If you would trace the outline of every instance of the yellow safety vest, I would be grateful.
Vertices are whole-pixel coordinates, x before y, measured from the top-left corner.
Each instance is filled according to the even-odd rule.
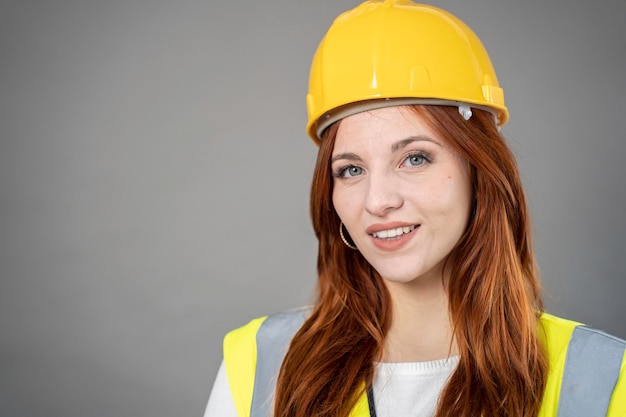
[[[544,398],[538,417],[626,417],[626,363],[625,354],[626,342],[601,331],[544,313],[539,322],[539,336],[547,349],[550,367]],[[276,378],[290,341],[308,315],[310,309],[299,309],[253,320],[246,325],[227,334],[224,340],[224,357],[228,379],[237,412],[239,417],[270,417]],[[362,394],[349,417],[370,417],[367,395]]]

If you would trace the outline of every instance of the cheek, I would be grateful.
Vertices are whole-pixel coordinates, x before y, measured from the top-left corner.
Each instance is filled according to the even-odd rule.
[[[335,187],[332,194],[332,202],[335,210],[337,214],[343,221],[348,211],[346,193],[339,190]]]
[[[455,194],[452,198],[452,203],[456,208],[456,212],[460,222],[466,227],[469,220],[471,210],[472,202],[473,198],[469,181],[461,181],[455,188]]]
[[[469,215],[474,197],[473,194],[471,181],[468,173],[465,172],[459,175],[457,186],[457,199],[460,205],[460,206],[464,207],[467,212],[467,215]]]
[[[341,187],[341,185],[333,190],[332,197],[332,201],[335,211],[343,223],[347,226],[352,226],[352,222],[358,217],[361,209],[360,204],[360,198],[357,187]]]
[[[457,217],[460,222],[466,223],[470,213],[472,197],[471,188],[468,178],[462,175],[455,177],[449,176],[432,190],[437,197],[436,200],[440,202],[440,209],[444,215]]]

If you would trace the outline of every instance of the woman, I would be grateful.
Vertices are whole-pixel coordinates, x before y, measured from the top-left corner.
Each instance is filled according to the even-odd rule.
[[[337,18],[321,43],[313,60],[307,102],[309,113],[308,133],[320,146],[312,187],[311,214],[318,241],[319,297],[314,307],[255,320],[225,337],[223,362],[205,416],[273,416],[278,417],[345,416],[626,416],[625,342],[596,330],[544,313],[529,231],[530,227],[524,194],[515,161],[498,129],[509,119],[502,92],[488,56],[476,35],[457,18],[439,9],[402,0],[368,1]]]

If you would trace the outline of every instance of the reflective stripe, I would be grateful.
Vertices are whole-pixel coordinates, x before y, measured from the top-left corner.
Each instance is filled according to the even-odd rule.
[[[268,317],[261,325],[256,335],[257,347],[257,358],[254,387],[250,417],[270,417],[272,408],[276,381],[281,365],[291,340],[302,325],[310,311],[309,307],[303,309],[293,310]]]
[[[577,326],[571,335],[563,371],[557,417],[598,417],[606,415],[614,388],[618,380],[626,346],[626,342],[596,329],[584,326]],[[257,349],[257,358],[250,417],[271,417],[276,380],[283,360],[291,340],[302,325],[311,310],[306,308],[287,312],[268,317],[261,325],[256,335]]]
[[[605,416],[609,406],[614,388],[618,380],[626,344],[623,340],[614,337],[599,330],[584,326],[578,326],[574,330],[569,343],[563,375],[558,408],[557,417],[578,417]]]

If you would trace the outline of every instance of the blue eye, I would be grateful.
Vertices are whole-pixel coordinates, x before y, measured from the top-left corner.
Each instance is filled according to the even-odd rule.
[[[403,162],[404,167],[405,166],[420,166],[427,162],[429,162],[429,160],[428,156],[421,152],[420,153],[416,153],[408,155]]]
[[[346,178],[355,177],[360,175],[363,173],[363,169],[357,166],[353,165],[349,165],[341,168],[331,175],[336,178]]]
[[[354,177],[362,174],[363,171],[361,167],[355,166],[349,166],[341,170],[341,176],[346,177]]]

